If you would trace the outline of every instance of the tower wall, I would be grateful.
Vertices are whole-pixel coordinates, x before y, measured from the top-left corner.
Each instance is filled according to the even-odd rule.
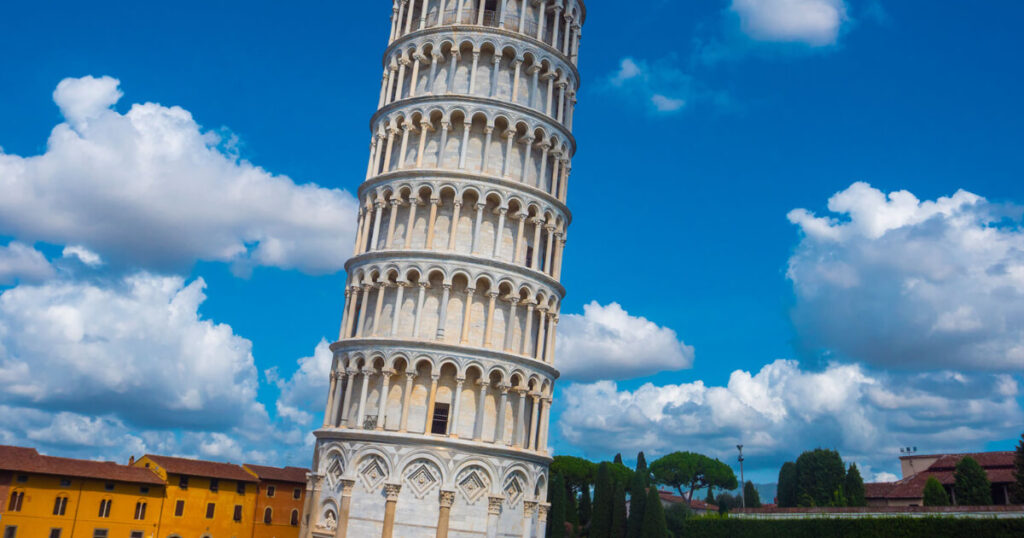
[[[547,511],[548,426],[553,384],[558,375],[554,365],[555,333],[564,290],[559,281],[567,229],[572,217],[565,202],[575,143],[571,129],[579,78],[576,63],[584,7],[579,0],[410,0],[394,2],[377,110],[370,120],[371,138],[365,181],[358,190],[360,209],[353,257],[347,262],[346,303],[334,357],[324,424],[318,429],[302,536],[367,536],[544,536]]]

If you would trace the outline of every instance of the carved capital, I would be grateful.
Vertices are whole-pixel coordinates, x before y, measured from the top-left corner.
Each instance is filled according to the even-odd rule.
[[[488,513],[494,515],[500,514],[502,505],[504,500],[503,496],[488,496]]]
[[[550,508],[550,503],[542,503],[538,505],[538,515],[539,521],[544,522],[547,520],[547,516]]]
[[[450,508],[453,504],[455,499],[455,491],[449,491],[441,490],[439,493],[439,499],[440,507],[446,508]]]
[[[341,490],[342,496],[351,496],[355,482],[354,480],[348,479],[344,479],[340,480],[342,488]]]
[[[401,488],[401,484],[385,484],[384,489],[387,502],[393,502],[397,501]]]
[[[535,501],[524,501],[524,518],[528,519],[532,518],[534,512],[537,508],[538,503]]]

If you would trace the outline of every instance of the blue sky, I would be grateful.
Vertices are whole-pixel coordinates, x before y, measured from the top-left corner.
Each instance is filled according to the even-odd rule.
[[[574,128],[578,140],[569,199],[573,215],[562,278],[569,292],[563,304],[559,356],[567,375],[558,385],[552,434],[555,451],[608,459],[616,452],[694,450],[732,459],[736,441],[748,445],[748,477],[771,482],[781,462],[815,446],[834,447],[875,474],[897,472],[897,446],[914,445],[922,451],[1008,449],[1023,429],[1019,376],[1024,364],[1024,263],[1021,71],[1015,54],[1024,44],[1012,21],[1024,14],[1018,2],[955,3],[836,0],[737,0],[637,3],[624,14],[622,3],[590,0],[581,48],[582,85]],[[0,186],[0,307],[0,442],[37,445],[49,453],[123,458],[144,451],[307,465],[310,431],[325,398],[321,339],[333,340],[340,320],[344,261],[355,220],[351,198],[366,166],[368,121],[375,105],[389,13],[386,2],[178,3],[173,7],[137,3],[8,5],[0,22]],[[247,178],[257,185],[239,199],[229,188]],[[161,374],[171,361],[178,373]]]

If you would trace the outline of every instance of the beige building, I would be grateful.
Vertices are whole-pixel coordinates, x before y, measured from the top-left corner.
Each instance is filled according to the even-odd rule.
[[[358,191],[360,207],[354,256],[347,262],[346,302],[338,341],[332,345],[334,360],[324,422],[318,430],[302,531],[304,537],[383,536],[544,536],[547,509],[548,421],[555,378],[555,334],[564,290],[559,279],[571,213],[566,204],[572,157],[576,150],[572,127],[579,77],[576,65],[585,10],[581,0],[396,0],[393,6],[377,111],[373,114],[366,179]]]
[[[985,471],[992,486],[992,498],[995,505],[1010,505],[1009,485],[1014,481],[1014,452],[1010,451],[975,453],[919,455],[908,455],[900,457],[902,477],[899,481],[887,483],[865,483],[865,490],[868,506],[921,506],[923,499],[923,489],[928,478],[935,477],[944,487],[951,500],[955,505],[954,474],[956,465],[965,455],[976,459]]]

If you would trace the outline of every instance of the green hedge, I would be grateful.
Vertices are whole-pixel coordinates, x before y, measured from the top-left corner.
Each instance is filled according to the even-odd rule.
[[[1012,519],[933,517],[881,517],[879,518],[835,519],[817,518],[807,519],[763,520],[732,518],[691,518],[684,522],[682,535],[677,537],[722,538],[770,538],[865,537],[920,537],[924,538],[949,537],[1024,537],[1024,519]]]

